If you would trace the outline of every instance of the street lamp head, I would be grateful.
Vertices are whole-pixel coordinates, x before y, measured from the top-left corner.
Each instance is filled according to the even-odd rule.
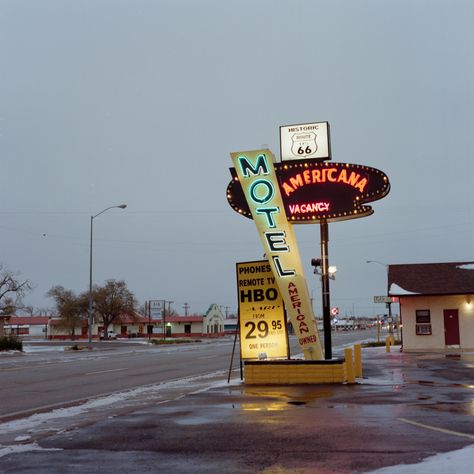
[[[366,263],[376,263],[380,265],[382,265],[388,268],[389,265],[383,262],[382,262],[375,260],[367,260]]]
[[[127,206],[127,204],[122,204],[116,207],[119,207],[117,208],[125,209]]]

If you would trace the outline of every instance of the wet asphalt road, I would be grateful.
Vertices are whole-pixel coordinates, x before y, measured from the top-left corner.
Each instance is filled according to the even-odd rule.
[[[137,387],[229,369],[233,344],[233,337],[228,337],[184,344],[173,344],[159,346],[122,341],[94,342],[91,347],[85,342],[26,342],[25,349],[33,352],[1,357],[0,362],[0,400],[0,421],[25,416],[37,412],[81,402],[91,398]],[[374,331],[361,331],[357,332],[342,332],[333,335],[335,345],[375,335]],[[70,345],[80,344],[85,349],[78,351],[64,350],[64,346]],[[291,336],[292,355],[301,351],[296,346],[296,338]],[[233,366],[238,366],[237,354]],[[49,352],[41,352],[45,348]],[[62,350],[50,351],[55,348]]]
[[[341,473],[367,472],[383,466],[413,463],[436,453],[458,449],[474,442],[474,354],[406,354],[394,350],[387,355],[382,348],[364,349],[364,378],[354,385],[288,386],[246,386],[240,383],[237,372],[230,385],[226,385],[226,373],[216,374],[206,382],[168,390],[138,406],[111,408],[106,416],[89,418],[85,416],[70,421],[67,427],[58,428],[36,435],[32,430],[27,444],[37,439],[39,447],[45,450],[13,454],[1,458],[0,473],[124,473],[128,472],[219,473]]]

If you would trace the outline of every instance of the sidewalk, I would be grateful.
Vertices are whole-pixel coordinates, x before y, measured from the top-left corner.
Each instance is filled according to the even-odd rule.
[[[176,473],[361,473],[387,466],[415,463],[435,454],[457,450],[474,443],[474,353],[452,354],[401,354],[397,346],[388,354],[383,347],[363,349],[364,373],[356,385],[284,386],[245,386],[238,380],[238,370],[228,386],[225,375],[213,385],[167,400],[149,400],[147,405],[133,411],[124,411],[87,425],[72,427],[70,431],[50,434],[38,442],[39,451],[11,454],[1,459],[0,472],[83,473],[171,472]],[[464,469],[454,465],[451,474],[471,472],[472,463]],[[400,472],[408,472],[405,465]]]

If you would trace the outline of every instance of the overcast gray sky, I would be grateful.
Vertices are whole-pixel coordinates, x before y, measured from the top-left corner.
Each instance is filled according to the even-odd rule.
[[[90,216],[109,206],[127,203],[127,210],[112,209],[94,220],[94,282],[102,284],[107,278],[124,279],[141,303],[148,299],[171,299],[179,313],[186,301],[192,312],[203,312],[213,302],[237,310],[235,263],[262,258],[262,248],[253,222],[236,214],[226,202],[231,152],[260,148],[264,143],[279,154],[279,125],[330,121],[333,160],[373,166],[387,173],[393,188],[387,197],[374,203],[375,215],[330,225],[330,263],[338,266],[337,280],[331,282],[331,302],[345,314],[383,314],[384,306],[372,304],[373,296],[386,293],[386,274],[383,265],[365,263],[368,259],[386,263],[440,262],[474,260],[474,190],[474,2],[467,0],[357,0],[243,0],[235,1],[185,0],[0,0],[0,197],[0,261],[36,286],[24,302],[39,307],[54,306],[44,293],[56,283],[79,292],[88,289]],[[295,228],[317,313],[321,307],[320,283],[313,277],[310,258],[319,254],[319,226],[301,224]]]

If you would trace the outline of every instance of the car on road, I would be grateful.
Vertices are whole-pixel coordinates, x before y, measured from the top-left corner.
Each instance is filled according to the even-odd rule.
[[[112,340],[118,339],[117,338],[117,334],[113,331],[107,331],[107,339]],[[99,335],[100,336],[100,340],[104,340],[105,339],[105,335],[104,331],[101,331]]]

